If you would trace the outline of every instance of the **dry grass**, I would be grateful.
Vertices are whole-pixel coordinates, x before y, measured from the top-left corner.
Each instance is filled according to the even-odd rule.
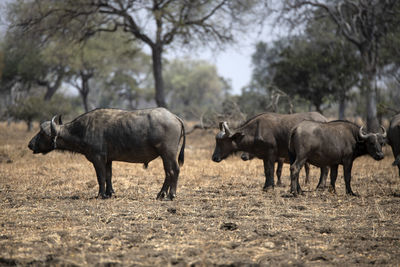
[[[108,200],[95,199],[98,188],[93,167],[82,155],[53,152],[45,156],[31,154],[27,147],[27,143],[34,133],[27,133],[23,125],[7,126],[0,124],[0,265],[144,265],[148,266],[189,265],[204,266],[230,264],[237,266],[250,264],[271,265],[310,265],[315,266],[338,265],[387,265],[398,266],[400,262],[400,182],[396,169],[391,166],[392,158],[389,148],[385,148],[386,158],[378,163],[367,156],[356,160],[353,170],[352,188],[362,197],[346,197],[341,172],[337,182],[337,195],[314,191],[320,171],[313,167],[311,171],[311,185],[302,187],[306,190],[305,195],[295,198],[287,197],[289,178],[288,164],[284,166],[283,177],[286,187],[275,188],[274,192],[265,193],[261,190],[264,181],[262,161],[241,162],[236,156],[217,164],[210,160],[214,144],[214,133],[198,131],[189,136],[185,153],[185,164],[181,170],[177,198],[172,202],[154,200],[165,178],[160,160],[152,161],[146,171],[141,165],[115,162],[113,166],[113,179],[116,197]]]

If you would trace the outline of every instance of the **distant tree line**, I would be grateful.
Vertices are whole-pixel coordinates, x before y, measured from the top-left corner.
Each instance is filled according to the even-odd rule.
[[[365,117],[369,130],[377,130],[380,117],[400,112],[400,48],[400,3],[394,0],[380,1],[355,0],[313,1],[261,1],[257,0],[179,1],[157,0],[148,1],[126,0],[85,0],[81,1],[26,0],[8,2],[2,12],[10,24],[0,43],[0,75],[1,113],[3,117],[24,120],[30,125],[34,121],[41,121],[56,113],[81,113],[97,107],[115,107],[131,109],[152,106],[165,106],[186,119],[204,119],[207,114],[218,119],[234,111],[240,113],[236,118],[267,111],[286,113],[311,110],[327,113],[336,108],[336,116],[341,119],[357,114]],[[166,52],[181,49],[189,50],[206,46],[222,50],[247,34],[250,29],[263,25],[266,17],[289,33],[271,42],[257,42],[252,58],[252,79],[239,95],[230,95],[230,81],[219,75],[214,65],[194,58],[165,59]]]

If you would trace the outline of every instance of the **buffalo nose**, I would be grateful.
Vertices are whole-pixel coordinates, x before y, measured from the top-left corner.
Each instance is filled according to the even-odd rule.
[[[215,162],[219,162],[222,160],[218,157],[213,155],[212,158],[213,161]]]
[[[33,150],[33,144],[31,142],[28,144],[28,148],[32,150]]]
[[[376,160],[382,160],[384,157],[384,153],[383,152],[379,152],[378,154],[377,152]]]

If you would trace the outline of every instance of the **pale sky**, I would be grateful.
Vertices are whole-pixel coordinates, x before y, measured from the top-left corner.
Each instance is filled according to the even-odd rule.
[[[230,80],[233,94],[240,94],[243,87],[250,83],[251,75],[251,56],[255,49],[255,45],[249,46],[245,44],[241,50],[234,48],[229,48],[224,51],[214,55],[210,52],[204,53],[199,57],[205,60],[216,65],[219,75]]]
[[[168,51],[168,57],[174,58],[175,57],[182,57],[187,56],[193,59],[202,59],[216,65],[219,75],[230,80],[232,88],[231,94],[241,94],[241,89],[245,86],[249,84],[252,75],[251,58],[252,55],[255,51],[255,45],[260,41],[270,42],[275,39],[280,35],[279,31],[273,29],[273,27],[268,25],[264,25],[264,29],[260,32],[260,29],[256,29],[255,31],[248,34],[247,38],[243,37],[241,41],[233,45],[228,47],[222,51],[218,52],[211,51],[211,48],[206,48],[202,51],[188,52],[181,54],[174,51]]]

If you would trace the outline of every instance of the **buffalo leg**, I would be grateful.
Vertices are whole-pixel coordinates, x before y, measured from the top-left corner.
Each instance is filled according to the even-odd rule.
[[[331,168],[330,179],[330,184],[329,191],[333,193],[336,193],[335,185],[337,177],[338,169],[338,165],[334,165],[329,168]]]
[[[299,182],[299,173],[306,161],[306,159],[302,160],[298,160],[299,158],[300,157],[296,157],[296,160],[291,165],[290,170],[291,176],[290,174],[291,179],[290,192],[295,196],[297,196],[297,194],[302,194],[302,191]]]
[[[310,170],[309,163],[306,162],[304,165],[305,172],[306,176],[305,180],[305,184],[309,184],[310,180],[309,179]]]
[[[269,159],[265,159],[263,160],[264,166],[264,171],[266,179],[265,182],[263,189],[265,191],[267,191],[274,188],[274,161],[273,159],[272,161],[270,156]]]
[[[348,163],[345,163],[343,166],[344,173],[344,177],[346,189],[346,194],[353,196],[357,196],[358,195],[354,193],[351,188],[351,176],[352,166],[352,162]]]
[[[106,180],[106,165],[104,161],[99,157],[98,157],[92,161],[93,164],[95,169],[98,182],[99,186],[99,190],[98,197],[107,198],[110,196],[106,194],[105,186]]]
[[[114,192],[112,185],[112,161],[108,161],[106,164],[106,195],[109,195],[111,197]]]
[[[171,162],[170,177],[169,182],[170,180],[169,189],[168,197],[171,201],[172,200],[176,197],[177,185],[179,174],[179,166],[178,164],[175,160]]]
[[[400,176],[400,163],[396,164],[397,168],[398,166],[399,174],[399,178]]]
[[[178,181],[179,171],[179,166],[175,159],[175,158],[174,154],[172,154],[168,156],[162,156],[164,166],[165,174],[165,179],[162,187],[160,191],[157,195],[157,199],[161,200],[164,199],[168,194],[168,198],[171,200],[176,197],[177,179]]]
[[[160,200],[164,199],[167,195],[168,190],[169,186],[169,178],[170,177],[166,176],[162,187],[160,191],[157,195],[157,199]]]
[[[320,177],[319,182],[317,186],[317,189],[321,189],[322,190],[326,188],[326,184],[327,176],[329,171],[328,167],[321,167],[320,170]]]
[[[278,159],[277,164],[276,177],[277,175],[277,186],[282,186],[281,178],[283,163],[284,162],[280,159]]]

